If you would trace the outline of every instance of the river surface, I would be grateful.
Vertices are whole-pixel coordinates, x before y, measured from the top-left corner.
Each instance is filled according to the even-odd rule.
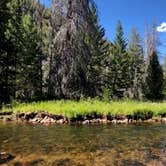
[[[87,126],[53,125],[49,126],[20,124],[6,124],[0,123],[0,152],[6,152],[15,156],[15,158],[4,165],[19,166],[64,166],[147,166],[166,166],[166,125],[118,125],[95,125]]]

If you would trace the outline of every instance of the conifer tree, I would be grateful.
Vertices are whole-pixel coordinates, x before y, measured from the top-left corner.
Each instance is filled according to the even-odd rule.
[[[0,2],[0,104],[4,102],[5,103],[11,102],[10,101],[12,95],[13,97],[14,91],[14,81],[13,83],[14,78],[14,74],[15,58],[16,57],[12,56],[12,51],[13,53],[14,49],[12,42],[6,36],[7,29],[8,25],[9,17],[10,19],[11,15],[9,11],[8,2],[9,4],[10,0],[3,0],[1,1]]]
[[[111,90],[113,96],[122,97],[124,96],[124,92],[129,88],[131,84],[130,75],[129,70],[130,72],[130,57],[128,53],[127,52],[127,43],[125,37],[124,39],[124,34],[122,25],[120,21],[119,20],[117,25],[116,32],[116,36],[114,41],[115,42],[110,45],[110,63],[108,69],[110,76],[108,76],[112,79],[109,79]]]
[[[131,35],[128,48],[128,52],[131,57],[131,69],[130,73],[131,77],[130,78],[132,81],[131,90],[132,88],[133,97],[139,99],[137,98],[141,99],[142,93],[143,78],[144,70],[144,57],[143,48],[142,48],[140,36],[137,30],[138,29],[133,28],[131,32]]]
[[[157,53],[155,52],[154,51],[150,57],[149,56],[149,61],[146,72],[145,83],[145,89],[144,94],[145,92],[145,97],[150,100],[158,100],[162,98],[163,82],[163,71],[159,63]]]
[[[162,66],[163,72],[163,93],[165,98],[166,96],[166,55],[164,58],[164,62]]]
[[[149,99],[150,100],[158,100],[162,98],[163,82],[163,71],[158,59],[157,51],[157,47],[159,44],[156,28],[157,30],[156,25],[154,22],[151,26],[147,26],[146,39],[146,62],[144,78],[144,92],[145,98]]]
[[[8,39],[10,39],[13,44],[15,49],[12,54],[13,57],[15,57],[15,69],[14,67],[15,73],[12,75],[15,75],[15,79],[12,81],[15,82],[15,97],[18,98],[26,100],[29,99],[35,98],[42,95],[42,87],[41,89],[42,84],[42,74],[41,70],[42,66],[42,55],[40,37],[38,34],[37,28],[33,15],[33,6],[30,0],[12,0],[9,4],[9,8],[10,10],[11,16],[8,22],[7,35]]]
[[[126,51],[127,43],[125,37],[124,39],[124,34],[122,24],[120,20],[119,20],[117,24],[116,30],[116,34],[114,42],[114,44],[119,50],[119,51],[123,52],[122,53]]]
[[[105,38],[105,30],[99,24],[99,20],[97,8],[94,2],[93,1],[90,5],[90,12],[89,17],[91,24],[91,32],[88,37],[87,47],[89,48],[90,56],[89,55],[90,58],[88,63],[87,76],[87,80],[89,85],[88,87],[89,95],[92,96],[101,95],[103,87],[105,83],[104,81],[105,79],[104,73],[103,73],[105,69],[105,61],[109,53],[109,46],[107,41]]]

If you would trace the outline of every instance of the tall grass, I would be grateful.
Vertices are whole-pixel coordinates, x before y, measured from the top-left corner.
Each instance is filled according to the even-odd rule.
[[[116,115],[133,115],[137,112],[141,112],[144,113],[149,112],[149,111],[153,113],[153,116],[158,116],[163,114],[166,113],[166,102],[159,103],[145,102],[134,101],[130,100],[114,101],[107,102],[93,99],[76,101],[66,100],[48,101],[40,102],[26,103],[18,104],[14,105],[12,108],[7,108],[3,107],[1,111],[12,111],[15,113],[37,112],[46,112],[59,115],[63,115],[69,117],[69,118],[74,117],[78,115],[85,115],[90,114],[94,112],[105,115],[109,114]]]

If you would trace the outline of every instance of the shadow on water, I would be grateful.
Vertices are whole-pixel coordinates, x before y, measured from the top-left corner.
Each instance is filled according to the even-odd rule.
[[[166,162],[166,125],[118,125],[120,126],[112,125],[91,125],[87,126],[77,125],[73,126],[67,125],[54,125],[50,126],[34,125],[12,124],[0,124],[0,152],[6,152],[11,154],[16,157],[8,163],[9,165],[20,166],[36,166],[41,165],[48,166],[46,165],[55,166],[92,166],[90,165],[99,166],[136,166],[155,165],[157,162],[157,166],[164,166]]]

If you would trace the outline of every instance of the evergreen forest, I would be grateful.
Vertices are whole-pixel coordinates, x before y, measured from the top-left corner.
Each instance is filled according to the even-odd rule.
[[[146,32],[145,39],[140,36],[139,31],[136,27],[132,27],[130,36],[125,37],[123,23],[117,19],[117,27],[114,31],[115,35],[115,39],[111,41],[106,38],[105,33],[105,29],[100,25],[97,6],[93,0],[52,0],[50,8],[46,7],[37,0],[1,0],[0,3],[0,104],[8,104],[14,101],[26,102],[46,100],[57,100],[61,99],[78,100],[82,98],[95,98],[107,100],[114,100],[126,98],[140,100],[158,101],[165,99],[166,71],[166,63],[161,64],[159,60],[158,44],[159,44],[155,21],[145,27]]]

